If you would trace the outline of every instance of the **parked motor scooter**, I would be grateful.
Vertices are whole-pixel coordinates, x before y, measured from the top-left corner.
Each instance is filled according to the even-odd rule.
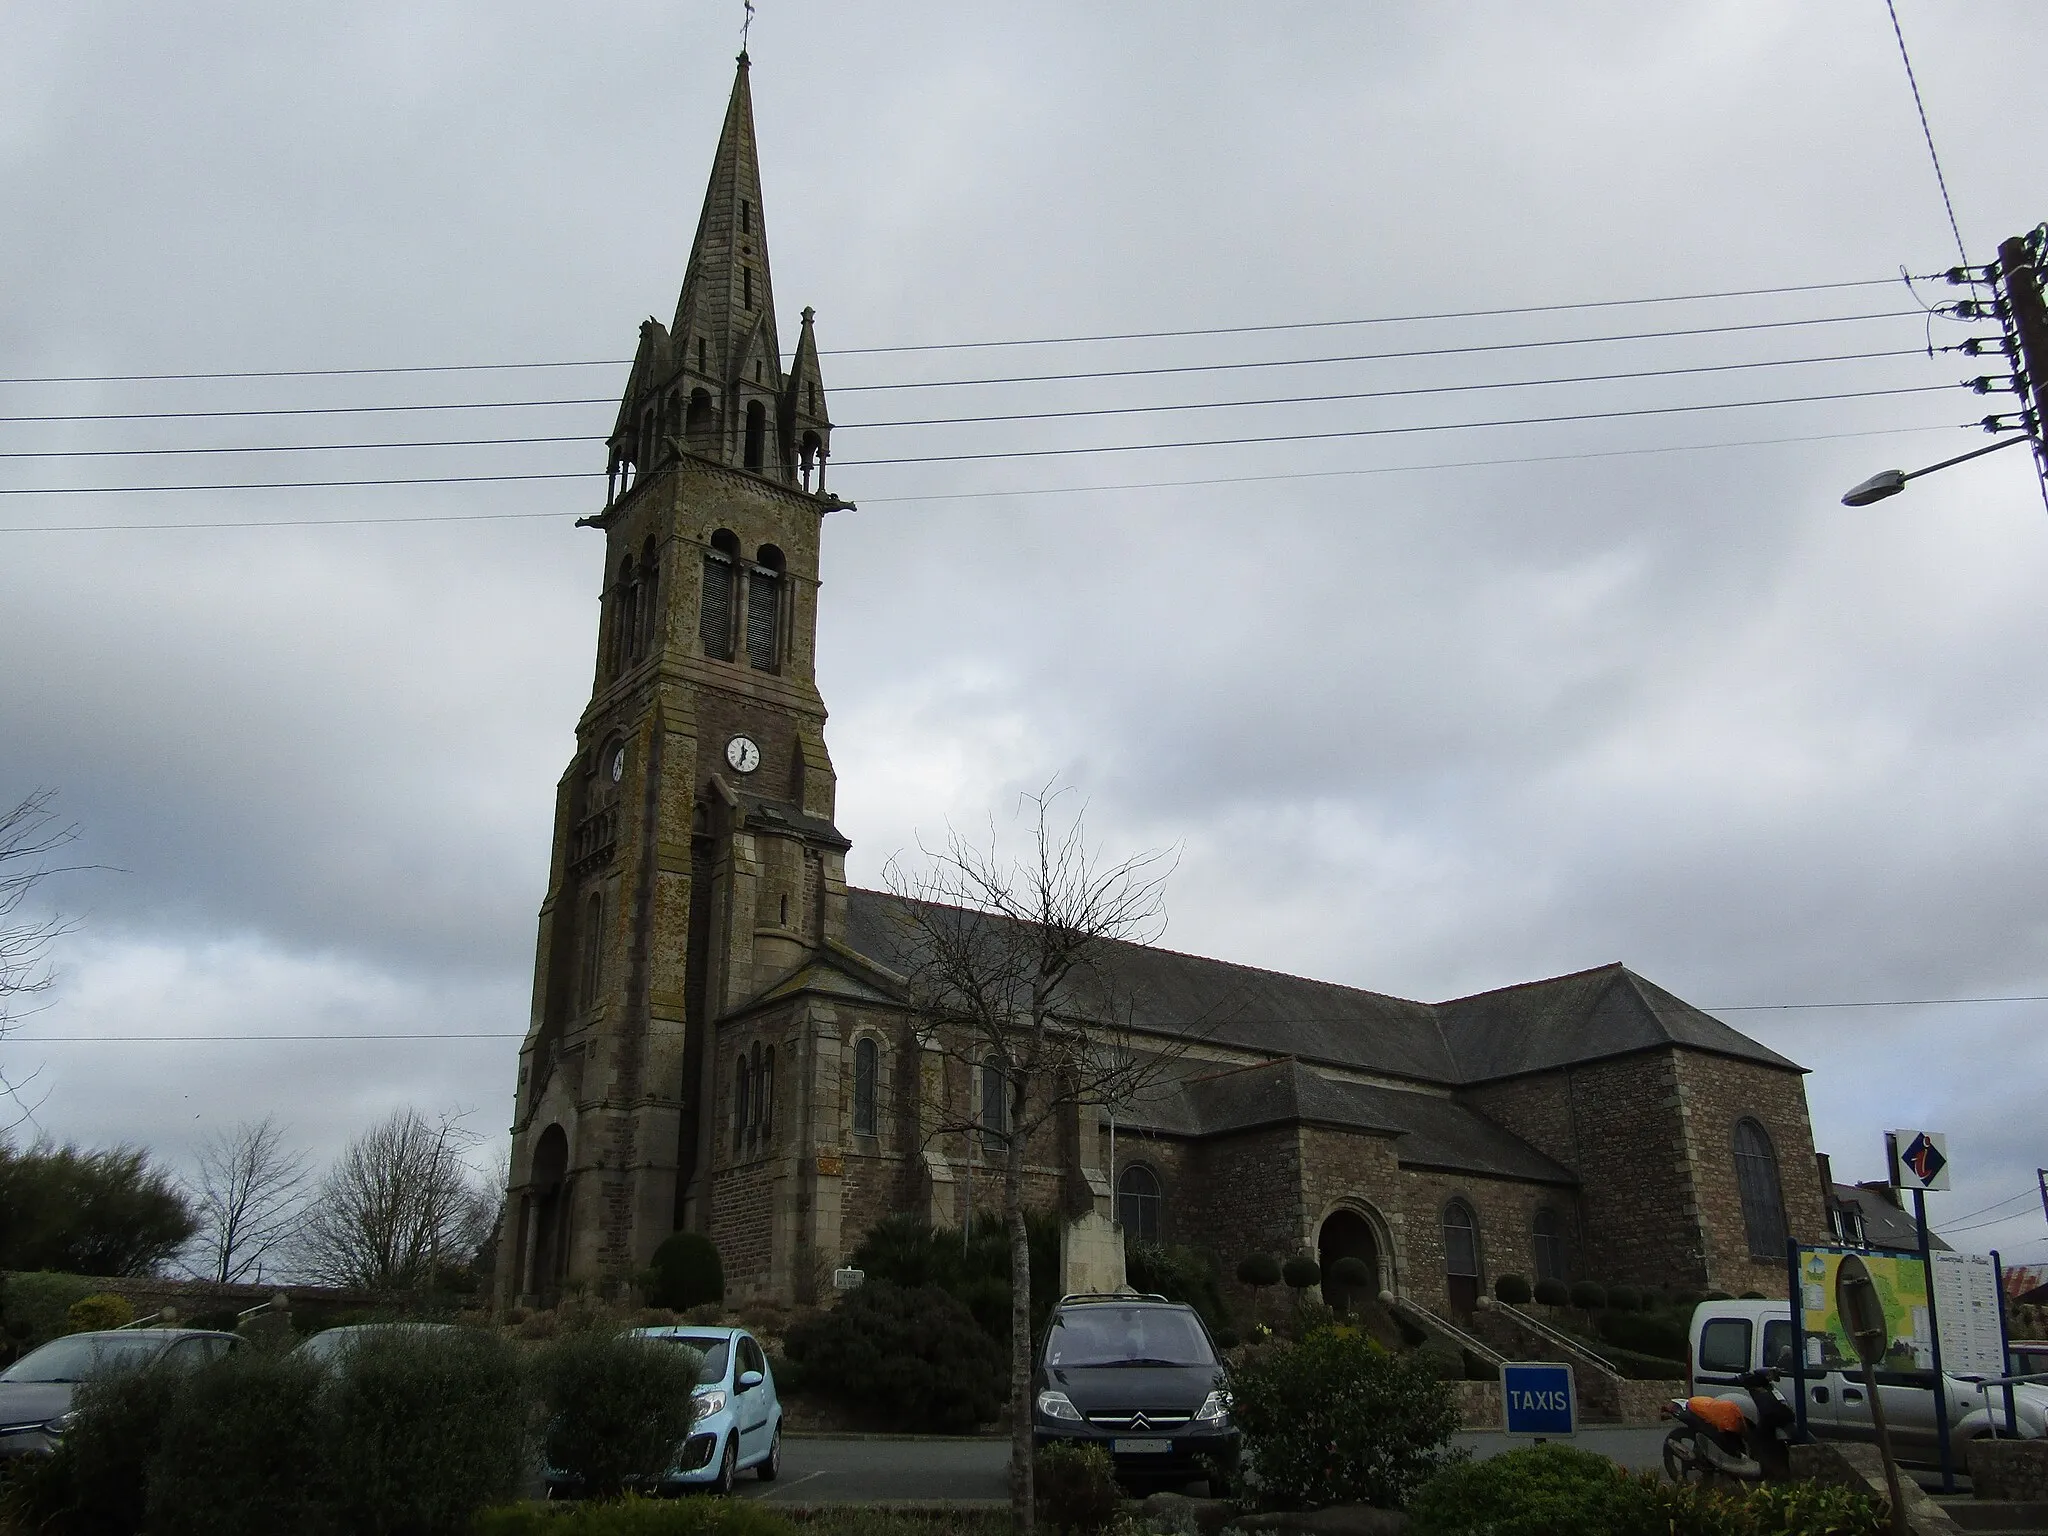
[[[1666,1474],[1676,1483],[1709,1484],[1719,1477],[1742,1485],[1790,1478],[1790,1447],[1797,1440],[1796,1412],[1771,1385],[1780,1373],[1775,1370],[1753,1370],[1736,1378],[1749,1397],[1747,1405],[1735,1397],[1696,1397],[1671,1401],[1664,1412],[1677,1421],[1664,1442],[1663,1461]]]

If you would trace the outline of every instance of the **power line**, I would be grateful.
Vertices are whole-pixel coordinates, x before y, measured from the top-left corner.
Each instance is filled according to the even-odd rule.
[[[392,1032],[388,1033],[348,1032],[326,1035],[290,1034],[144,1034],[77,1036],[9,1036],[10,1043],[60,1044],[117,1043],[289,1042],[316,1044],[334,1041],[400,1041],[524,1039],[524,1032],[480,1032]]]
[[[836,461],[839,468],[973,462],[1337,440],[1536,425],[1547,425],[1874,398],[1947,391],[1951,385],[1923,385],[1734,401],[1444,423],[1431,423],[1165,442],[1008,450]],[[595,471],[488,475],[114,486],[0,487],[0,496],[158,493],[262,489],[289,489],[595,478]]]
[[[1510,389],[1626,381],[1921,356],[1919,348],[1854,353],[1528,379],[1291,396],[950,417],[839,423],[838,431],[1051,420],[1373,400]],[[0,459],[54,459],[205,455],[209,454],[362,451],[602,442],[604,437],[586,434],[428,440],[374,443],[335,443],[0,451]]]
[[[2048,994],[1939,998],[1893,999],[1837,1002],[1806,1002],[1716,1006],[1705,1010],[1711,1012],[1822,1009],[1853,1009],[1887,1007],[1949,1006],[2031,1002],[2048,1002]]]
[[[1921,432],[1973,430],[1976,422],[1945,425],[1899,426],[1698,444],[1670,444],[1634,448],[1385,466],[1078,486],[1063,486],[864,497],[864,506],[1050,495],[1095,494],[1140,490],[1244,484],[1510,466],[1638,456],[1670,452],[1702,452]],[[33,525],[0,526],[0,533],[144,532],[294,527],[363,526],[516,520],[558,520],[566,514],[553,511],[405,515],[382,517],[297,518],[164,523]]]
[[[1969,260],[1938,155],[1916,77],[1898,19],[1894,0],[1886,0],[1888,12],[1898,45],[1943,202],[1962,263],[1968,267]]]
[[[1880,278],[1669,295],[1310,321],[1134,332],[824,349],[822,354],[829,357],[1004,348],[1248,334],[1480,318],[1829,291],[1894,284],[1898,276]],[[0,385],[210,381],[313,377],[351,377],[629,366],[632,358],[608,358],[485,363],[87,375],[21,376],[0,378]]]
[[[1759,322],[1681,329],[1323,356],[998,377],[909,381],[837,387],[838,394],[883,391],[1164,376],[1468,355],[1649,340],[1673,339],[1925,316],[1916,310]],[[306,407],[282,407],[189,411],[68,413],[0,416],[0,424],[38,424],[79,422],[230,419],[601,405],[616,406],[614,396],[557,399]]]

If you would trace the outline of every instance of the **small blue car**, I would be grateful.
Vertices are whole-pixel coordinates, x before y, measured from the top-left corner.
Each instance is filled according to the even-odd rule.
[[[729,1495],[739,1472],[750,1469],[762,1481],[774,1481],[780,1470],[783,1411],[777,1397],[772,1371],[758,1342],[744,1328],[681,1325],[635,1329],[630,1336],[684,1346],[702,1354],[702,1364],[693,1394],[697,1410],[693,1425],[675,1461],[661,1480],[661,1492],[677,1492],[696,1486]],[[550,1476],[550,1492],[571,1493],[568,1487],[556,1488]]]

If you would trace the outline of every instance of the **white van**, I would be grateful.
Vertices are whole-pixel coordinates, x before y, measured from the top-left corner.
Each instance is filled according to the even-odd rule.
[[[1749,1411],[1752,1402],[1736,1380],[1745,1371],[1767,1367],[1782,1372],[1776,1388],[1790,1402],[1793,1391],[1793,1330],[1789,1304],[1782,1300],[1707,1301],[1694,1309],[1689,1336],[1690,1390],[1693,1395],[1728,1397]],[[1816,1438],[1875,1441],[1875,1428],[1859,1363],[1827,1356],[1816,1363],[1811,1352],[1819,1341],[1811,1339],[1804,1383],[1807,1428]],[[1936,1374],[1930,1370],[1880,1370],[1875,1375],[1895,1453],[1904,1461],[1938,1465],[1939,1453],[1934,1391]],[[2004,1388],[1979,1389],[1976,1378],[1948,1375],[1946,1382],[1951,1440],[1957,1446],[1970,1439],[2005,1433]],[[2048,1389],[2036,1384],[2014,1387],[2018,1434],[2028,1438],[2048,1438]]]

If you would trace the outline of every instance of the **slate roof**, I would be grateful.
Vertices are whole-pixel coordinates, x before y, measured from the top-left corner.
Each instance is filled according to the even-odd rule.
[[[1913,1216],[1895,1204],[1880,1187],[1833,1182],[1831,1186],[1835,1204],[1852,1208],[1860,1213],[1864,1244],[1872,1249],[1896,1251],[1918,1251],[1917,1227]],[[1951,1246],[1937,1234],[1930,1231],[1930,1248],[1947,1251]]]
[[[1173,1036],[1195,1035],[1216,1045],[1448,1086],[1465,1085],[1668,1045],[1684,1046],[1794,1071],[1799,1066],[1618,964],[1433,1005],[1149,946],[1121,943],[1107,947],[1112,986],[1135,1006],[1132,1029]],[[907,931],[897,912],[899,897],[850,888],[846,937],[849,947],[891,971],[908,972]],[[1084,995],[1075,997],[1074,1012],[1101,1015]]]
[[[1388,1135],[1396,1139],[1395,1154],[1401,1164],[1566,1184],[1577,1183],[1573,1173],[1504,1130],[1441,1094],[1333,1079],[1296,1060],[1288,1058],[1165,1083],[1141,1103],[1127,1107],[1118,1123],[1131,1129],[1194,1137],[1227,1134],[1276,1124],[1309,1123]]]

